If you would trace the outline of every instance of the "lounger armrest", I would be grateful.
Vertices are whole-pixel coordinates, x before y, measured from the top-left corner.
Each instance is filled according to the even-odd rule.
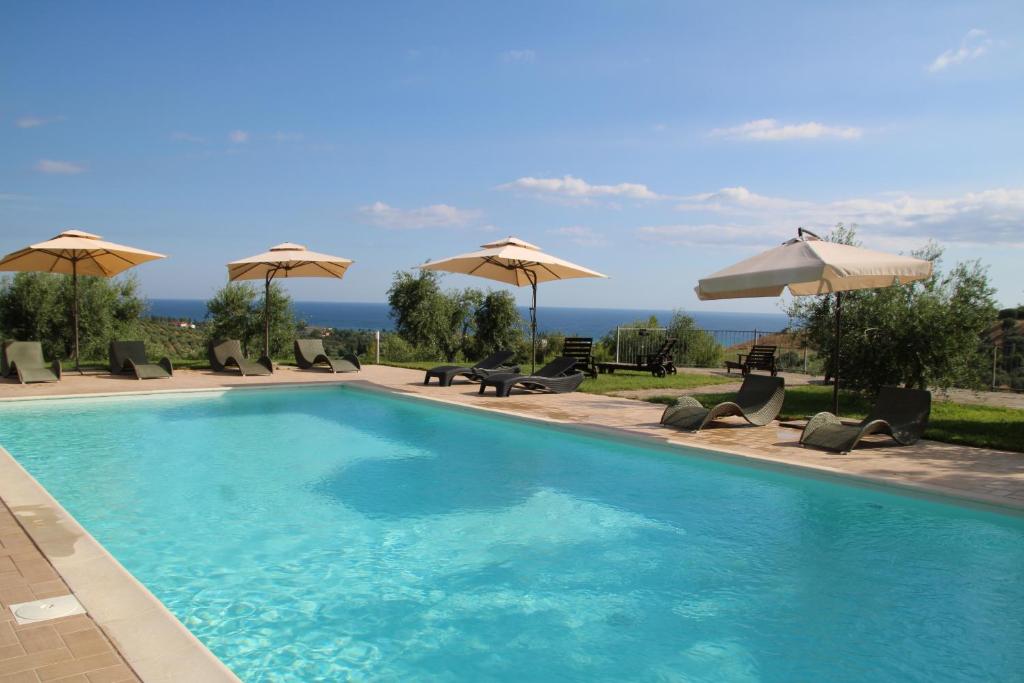
[[[170,359],[166,357],[162,357],[157,364],[163,367],[167,371],[169,375],[173,375],[173,367]]]
[[[257,363],[263,366],[269,371],[273,374],[273,363],[271,359],[266,356],[261,356],[257,361]]]
[[[59,381],[62,376],[62,369],[61,362],[55,359],[52,363],[51,366],[53,372],[56,376]]]
[[[827,425],[841,425],[842,421],[836,416],[828,412],[820,412],[812,417],[805,426],[800,438],[799,442],[804,443],[807,438],[821,427]]]

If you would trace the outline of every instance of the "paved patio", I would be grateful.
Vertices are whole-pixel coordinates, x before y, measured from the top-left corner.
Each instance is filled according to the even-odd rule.
[[[852,454],[838,455],[799,447],[797,431],[777,426],[753,427],[735,419],[693,435],[666,429],[657,424],[663,407],[636,400],[578,393],[561,395],[514,394],[508,398],[479,395],[475,384],[464,383],[446,388],[422,385],[422,371],[382,366],[366,366],[361,373],[344,375],[282,367],[271,377],[242,377],[202,371],[178,371],[171,380],[140,381],[105,375],[66,375],[61,383],[23,386],[9,381],[0,382],[0,401],[53,396],[220,389],[236,387],[340,382],[640,438],[653,444],[698,447],[775,467],[789,467],[936,494],[1024,511],[1024,455],[923,441],[912,447],[894,447],[889,440],[873,436]],[[14,626],[7,605],[27,599],[69,592],[50,555],[44,556],[25,532],[26,519],[0,504],[0,683],[51,680],[59,673],[69,682],[136,680],[124,660],[131,661],[132,640],[124,633],[112,636],[86,614],[28,628]],[[680,448],[680,457],[689,457],[691,453]],[[141,680],[159,680],[140,673]]]

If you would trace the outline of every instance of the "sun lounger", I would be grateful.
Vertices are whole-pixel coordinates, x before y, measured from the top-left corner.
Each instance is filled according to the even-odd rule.
[[[563,344],[562,356],[574,359],[576,370],[589,375],[593,378],[597,378],[598,370],[593,355],[593,339],[580,337],[566,337]]]
[[[497,396],[508,397],[513,386],[520,385],[526,389],[559,393],[568,393],[576,390],[584,379],[584,374],[580,372],[574,372],[575,364],[575,359],[567,357],[559,357],[549,363],[532,375],[523,375],[515,373],[500,373],[482,378],[479,393],[483,395],[487,386],[495,386]]]
[[[432,368],[426,371],[424,379],[424,385],[428,385],[432,378],[437,378],[441,387],[449,387],[456,376],[466,376],[469,380],[477,381],[486,376],[500,372],[509,373],[518,373],[520,369],[516,366],[505,366],[504,364],[513,357],[514,352],[506,350],[500,350],[470,367],[454,365],[445,365]]]
[[[138,379],[170,378],[174,372],[170,359],[163,357],[156,364],[149,362],[143,341],[111,341],[109,349],[110,373],[115,374],[131,373]]]
[[[268,375],[273,373],[273,363],[268,357],[262,357],[255,361],[245,358],[239,340],[219,340],[208,343],[208,357],[212,369],[217,372],[223,372],[230,371],[230,368],[237,368],[243,376],[250,375]]]
[[[809,420],[800,438],[801,445],[810,446],[846,453],[854,449],[863,437],[870,434],[888,434],[900,445],[911,445],[920,439],[926,427],[930,413],[931,393],[925,390],[890,387],[882,387],[877,400],[869,415],[857,425],[843,424],[839,418],[828,412],[818,413]]]
[[[739,369],[743,375],[748,375],[752,370],[757,369],[769,372],[772,376],[776,376],[778,369],[775,355],[777,347],[773,345],[754,345],[748,354],[737,354],[737,361],[725,361],[728,374],[733,369]]]
[[[669,374],[676,374],[678,369],[674,366],[673,351],[677,342],[677,338],[669,338],[664,341],[659,349],[653,353],[643,354],[638,355],[633,363],[619,362],[600,362],[596,364],[599,372],[611,374],[618,370],[650,371],[654,377],[664,377]]]
[[[36,341],[11,341],[3,345],[0,373],[4,376],[16,375],[20,383],[51,382],[61,380],[61,366],[59,360],[54,360],[49,366],[44,360],[41,343]]]
[[[677,404],[667,407],[663,413],[661,423],[665,425],[689,431],[698,431],[715,419],[728,416],[739,416],[755,426],[762,426],[768,424],[778,416],[784,400],[784,378],[756,375],[750,375],[745,378],[734,400],[717,404],[709,410],[691,396],[683,396],[678,399]]]
[[[348,354],[340,358],[332,358],[327,355],[321,339],[299,339],[294,341],[294,352],[298,366],[302,369],[309,369],[320,364],[326,364],[331,373],[357,372],[362,368],[356,355]]]

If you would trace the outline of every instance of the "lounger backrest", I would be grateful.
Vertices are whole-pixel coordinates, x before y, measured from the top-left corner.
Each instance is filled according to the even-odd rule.
[[[4,345],[3,352],[3,373],[7,374],[15,371],[15,366],[25,369],[46,367],[40,342],[32,341],[12,341]]]
[[[130,360],[137,365],[150,364],[146,352],[144,342],[140,341],[111,341],[109,350],[110,366],[110,372],[117,373],[123,372],[126,362]]]
[[[582,366],[588,366],[591,361],[593,349],[593,338],[569,337],[564,339],[563,350],[562,352],[563,356],[575,359]]]
[[[770,364],[778,346],[770,345],[754,345],[746,356],[746,362],[751,365]]]
[[[298,339],[294,341],[296,354],[301,356],[302,360],[308,363],[312,363],[317,356],[322,355],[327,356],[322,339]]]
[[[925,390],[895,387],[881,387],[875,404],[864,423],[879,419],[887,421],[896,430],[908,432],[920,437],[926,426],[930,415],[931,393]]]
[[[576,359],[570,357],[562,356],[552,361],[534,373],[536,376],[545,377],[558,377],[570,373],[576,365]]]
[[[514,352],[506,350],[500,350],[480,361],[473,366],[474,368],[491,369],[499,367],[514,356]]]
[[[784,378],[750,374],[746,376],[736,396],[735,403],[746,410],[761,407],[771,400],[777,391],[784,389]]]
[[[211,366],[216,370],[223,369],[226,365],[229,358],[240,360],[244,358],[239,340],[218,340],[210,343],[208,349]]]

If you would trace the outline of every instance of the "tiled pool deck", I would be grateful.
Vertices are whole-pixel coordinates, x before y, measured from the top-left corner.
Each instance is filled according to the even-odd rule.
[[[0,683],[51,681],[209,681],[233,679],[194,638],[78,526],[1,448],[0,451]],[[0,383],[0,400],[111,393],[201,390],[314,382],[354,382],[363,386],[641,438],[664,445],[687,445],[737,456],[770,466],[796,467],[829,476],[838,476],[1024,511],[1024,454],[964,447],[925,441],[908,448],[893,447],[885,438],[872,438],[851,454],[841,455],[800,448],[798,431],[777,426],[752,427],[738,421],[693,435],[664,429],[657,424],[663,407],[639,401],[587,394],[479,396],[476,385],[422,386],[422,371],[370,365],[357,374],[346,375],[282,368],[272,376],[244,378],[201,371],[180,371],[170,380],[139,381],[100,375],[68,375],[58,384],[22,386],[8,381]],[[89,613],[29,626],[17,626],[7,605],[74,591]]]

